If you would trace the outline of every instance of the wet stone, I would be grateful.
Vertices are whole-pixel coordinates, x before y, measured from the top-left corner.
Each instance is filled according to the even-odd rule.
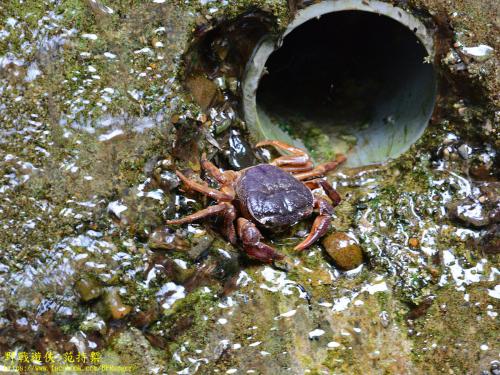
[[[153,173],[153,177],[160,187],[166,191],[168,191],[172,190],[178,186],[179,186],[180,182],[179,178],[178,178],[174,172],[162,170],[161,168],[156,168]]]
[[[249,143],[243,138],[238,130],[233,129],[230,131],[229,142],[229,153],[228,157],[229,163],[232,168],[236,170],[240,170],[251,166],[256,164],[256,159],[252,149]]]
[[[188,242],[179,236],[177,234],[175,231],[165,226],[160,226],[154,230],[151,234],[149,238],[148,244],[151,249],[158,250],[184,250],[188,249]]]
[[[493,361],[492,363],[491,361],[490,371],[492,375],[500,375],[500,361]]]
[[[216,102],[222,98],[220,91],[214,82],[202,76],[194,76],[196,77],[191,77],[186,80],[186,86],[190,91],[196,103],[204,110],[208,108]]]
[[[482,227],[487,226],[490,222],[488,214],[484,209],[482,204],[473,200],[469,198],[465,198],[467,199],[457,201],[452,203],[448,205],[449,218],[457,220],[466,225],[469,225],[475,227]]]
[[[495,160],[487,153],[483,153],[476,156],[474,156],[470,163],[469,172],[470,175],[477,180],[487,180],[491,179],[494,175],[494,169]]]
[[[88,314],[84,321],[80,324],[79,329],[84,332],[99,332],[103,334],[105,333],[106,329],[106,324],[98,314],[92,312]]]
[[[408,240],[408,244],[410,248],[415,249],[419,247],[420,243],[418,239],[414,237],[413,237]]]
[[[171,152],[172,156],[181,161],[186,162],[193,171],[200,171],[201,167],[199,161],[200,148],[199,144],[203,135],[201,129],[200,124],[191,117],[180,118],[178,123],[175,124],[175,140]]]
[[[390,323],[390,319],[389,315],[387,311],[381,311],[379,315],[381,325],[385,328],[387,328],[388,327]]]
[[[337,266],[344,270],[350,270],[359,266],[363,261],[363,253],[361,248],[354,239],[345,233],[341,232],[335,232],[324,238],[322,242],[326,250]]]
[[[155,252],[148,262],[149,266],[145,273],[149,278],[149,274],[154,267],[158,270],[161,270],[161,277],[179,283],[185,283],[187,279],[191,277],[194,272],[194,269],[188,267],[188,263],[185,262],[179,259],[171,259],[170,255],[167,256],[165,253]]]
[[[457,149],[458,152],[460,156],[464,159],[468,159],[472,151],[471,147],[465,144],[461,144]]]
[[[406,318],[410,320],[414,320],[419,318],[425,315],[432,304],[435,298],[434,296],[426,296],[421,303],[415,306],[410,310],[406,316]]]
[[[143,168],[145,174],[148,175],[152,173],[155,168],[158,163],[159,165],[158,157],[156,156],[151,158],[145,163],[145,164]]]
[[[479,201],[484,204],[486,210],[491,223],[500,223],[500,184],[496,183],[486,183],[480,187],[481,192],[483,195],[479,197]]]
[[[115,288],[110,288],[106,293],[104,299],[105,307],[113,319],[120,319],[124,317],[130,313],[131,307],[124,304],[123,303],[120,296],[118,292]]]
[[[132,324],[136,327],[141,329],[146,327],[150,325],[150,324],[158,319],[159,313],[159,309],[158,305],[155,304],[147,309],[146,311],[140,311],[134,314],[131,320]]]
[[[202,255],[205,251],[209,249],[214,240],[214,236],[210,233],[206,231],[202,231],[204,232],[198,233],[190,238],[190,246],[188,252],[189,257],[192,259],[196,259]]]
[[[116,217],[115,222],[120,226],[127,229],[131,233],[136,235],[146,240],[154,229],[163,223],[161,215],[162,208],[167,211],[172,210],[173,204],[169,195],[165,195],[161,190],[155,189],[151,189],[151,186],[146,185],[143,189],[139,188],[134,188],[125,192],[121,201],[119,211],[119,216],[112,210],[112,218]]]
[[[79,295],[81,300],[87,302],[97,298],[102,294],[102,290],[99,284],[95,280],[88,278],[82,278],[75,283],[75,288]]]
[[[154,180],[160,188],[166,191],[170,191],[177,187],[180,183],[179,179],[175,173],[175,164],[171,158],[166,158],[157,161],[155,165],[148,174],[151,174]]]
[[[500,224],[496,224],[490,227],[479,241],[479,245],[478,248],[482,251],[487,254],[491,254],[492,255],[500,253]]]

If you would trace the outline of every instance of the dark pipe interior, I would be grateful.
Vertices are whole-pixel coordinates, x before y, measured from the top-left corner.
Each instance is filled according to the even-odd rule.
[[[293,121],[293,119],[304,119],[315,122],[320,127],[361,125],[369,127],[377,110],[386,99],[399,95],[415,95],[411,88],[413,82],[417,82],[423,70],[424,60],[427,52],[411,30],[391,18],[364,11],[343,11],[324,15],[319,18],[308,21],[291,32],[285,39],[281,48],[272,53],[266,64],[268,73],[262,78],[257,95],[257,103],[272,117]],[[424,64],[431,69],[430,64]]]

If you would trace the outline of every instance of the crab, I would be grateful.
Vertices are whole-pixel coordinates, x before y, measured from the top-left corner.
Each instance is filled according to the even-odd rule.
[[[222,218],[222,233],[230,243],[237,244],[239,238],[242,244],[243,249],[249,257],[268,263],[283,259],[283,255],[264,242],[260,229],[280,231],[292,226],[316,212],[318,215],[315,219],[310,232],[305,239],[296,246],[294,250],[304,250],[328,232],[334,207],[340,202],[340,196],[327,180],[320,178],[346,160],[345,155],[337,154],[335,160],[314,167],[309,155],[301,149],[277,140],[267,140],[256,144],[257,148],[270,146],[288,153],[265,164],[261,164],[238,171],[228,170],[222,171],[207,159],[205,154],[201,155],[201,167],[217,181],[220,187],[218,190],[188,178],[179,171],[175,172],[187,189],[201,193],[215,200],[216,204],[179,219],[168,220],[167,225],[181,225],[216,215]],[[321,187],[331,201],[331,204],[324,196],[311,192]]]

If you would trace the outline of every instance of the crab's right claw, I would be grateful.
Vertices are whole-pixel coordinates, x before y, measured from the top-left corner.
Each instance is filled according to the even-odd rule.
[[[271,264],[275,261],[284,259],[284,255],[277,252],[270,246],[260,241],[263,237],[259,230],[253,223],[248,220],[240,217],[237,221],[238,234],[243,243],[243,248],[248,256],[263,262]]]
[[[270,246],[261,242],[256,243],[258,244],[250,245],[243,245],[244,249],[247,255],[252,258],[266,263],[272,264],[275,261],[284,259],[284,255],[277,252]]]

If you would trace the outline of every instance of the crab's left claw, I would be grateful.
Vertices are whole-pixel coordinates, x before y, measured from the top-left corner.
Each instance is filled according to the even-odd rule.
[[[243,243],[243,247],[248,256],[263,262],[270,264],[277,260],[282,260],[285,256],[277,252],[270,246],[260,241],[263,237],[259,230],[253,223],[248,220],[240,217],[237,221],[237,226],[238,234]]]
[[[284,155],[272,160],[269,164],[271,164],[289,171],[303,172],[313,170],[313,165],[308,154],[303,150],[280,141],[276,140],[265,140],[267,141],[262,141],[256,144],[256,148],[271,146],[279,150],[284,150],[290,153],[292,155]]]
[[[330,223],[332,219],[328,216],[323,215],[319,215],[315,220],[312,227],[311,231],[305,240],[304,240],[298,245],[293,249],[301,251],[309,247],[320,238],[325,235],[329,228]]]

